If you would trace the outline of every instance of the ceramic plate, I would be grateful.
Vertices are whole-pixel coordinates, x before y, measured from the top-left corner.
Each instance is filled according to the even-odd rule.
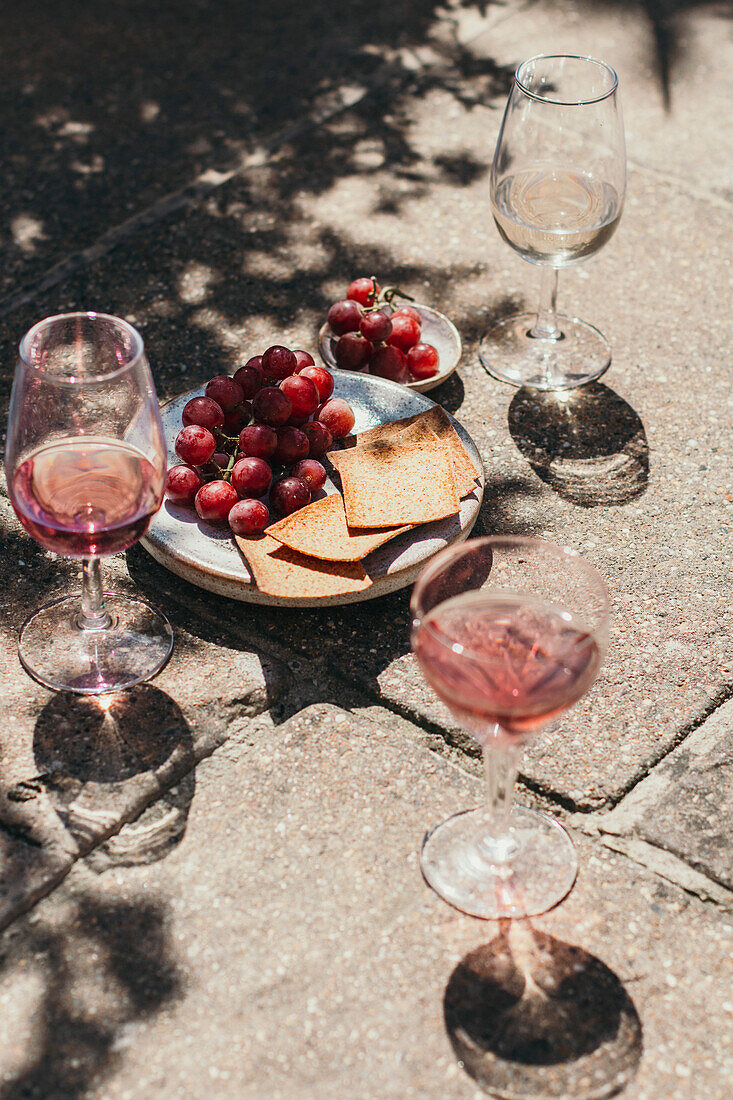
[[[477,518],[484,487],[481,459],[473,442],[463,427],[450,418],[475,466],[479,480],[475,491],[461,501],[460,513],[456,516],[420,526],[392,540],[366,557],[362,564],[374,582],[367,590],[342,596],[323,598],[279,598],[266,595],[257,588],[228,528],[217,528],[199,519],[192,507],[183,507],[165,501],[141,543],[156,561],[191,583],[221,595],[247,602],[298,607],[336,605],[376,598],[412,584],[424,563],[442,548],[467,538]],[[334,370],[335,394],[347,400],[354,410],[356,432],[425,411],[435,404],[431,399],[395,383],[372,376]],[[181,410],[188,400],[203,393],[202,389],[190,391],[168,402],[162,410],[170,466],[178,462],[173,445],[181,424]],[[338,491],[330,480],[326,484],[326,492]]]
[[[430,307],[411,302],[407,304],[418,311],[422,320],[422,330],[421,341],[430,344],[435,347],[439,354],[439,372],[431,378],[420,381],[405,383],[402,388],[415,392],[425,393],[438,386],[455,372],[461,356],[461,341],[458,331],[448,318]],[[337,369],[332,349],[332,343],[336,338],[326,322],[319,331],[319,350],[322,358],[329,369]]]

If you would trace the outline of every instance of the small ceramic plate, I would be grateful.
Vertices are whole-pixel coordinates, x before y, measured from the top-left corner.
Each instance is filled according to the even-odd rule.
[[[191,583],[221,595],[247,602],[298,607],[336,605],[376,598],[412,584],[425,562],[442,548],[467,538],[477,518],[483,494],[484,480],[480,456],[470,436],[458,422],[450,418],[476,468],[478,481],[474,492],[462,500],[459,515],[416,527],[375,550],[364,559],[363,566],[374,582],[368,589],[342,596],[323,598],[281,598],[269,596],[257,588],[228,528],[215,527],[199,519],[193,507],[177,506],[166,500],[140,543],[157,562]],[[404,386],[376,377],[352,372],[334,371],[335,395],[348,401],[355,414],[355,432],[426,411],[435,404],[430,398],[408,391]],[[166,403],[161,410],[168,449],[168,461],[171,466],[179,461],[174,450],[174,440],[181,427],[181,411],[188,400],[203,393],[201,389],[190,391]],[[324,490],[328,493],[338,491],[329,479]]]
[[[457,329],[449,319],[439,312],[429,307],[408,301],[408,304],[421,315],[422,325],[421,342],[428,343],[435,347],[439,355],[439,369],[437,375],[424,380],[405,383],[402,388],[416,392],[425,393],[438,386],[455,372],[461,356],[461,341]],[[337,369],[331,345],[337,339],[326,322],[319,331],[319,350],[322,358],[329,369]]]

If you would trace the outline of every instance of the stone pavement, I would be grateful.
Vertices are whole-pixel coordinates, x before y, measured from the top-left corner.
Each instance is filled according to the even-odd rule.
[[[542,1],[295,5],[281,0],[249,10],[226,0],[52,4],[37,0],[1,13],[5,142],[0,327],[4,399],[9,393],[18,338],[36,318],[67,308],[100,308],[126,316],[143,332],[161,399],[194,386],[276,341],[312,348],[323,313],[353,275],[377,272],[452,316],[465,340],[460,370],[433,395],[467,427],[484,457],[488,487],[477,531],[530,532],[577,546],[606,576],[614,604],[609,660],[589,696],[526,751],[520,799],[550,808],[574,830],[582,873],[568,900],[530,926],[475,922],[450,910],[421,883],[416,856],[424,829],[481,797],[475,751],[422,682],[408,647],[408,592],[342,610],[296,611],[229,604],[170,576],[138,547],[105,566],[116,587],[144,592],[167,611],[177,635],[173,660],[153,682],[113,700],[110,707],[44,691],[22,673],[14,642],[25,615],[76,580],[76,566],[41,551],[21,530],[3,494],[0,617],[4,725],[0,743],[0,1099],[94,1097],[473,1098],[492,1086],[505,1095],[727,1098],[733,1073],[731,974],[733,679],[731,667],[731,222],[733,167],[730,7]],[[560,276],[560,305],[594,322],[613,339],[614,362],[603,380],[563,402],[494,383],[477,364],[476,345],[488,316],[536,297],[536,273],[499,240],[489,214],[487,174],[509,76],[521,58],[558,49],[603,56],[619,71],[629,152],[629,194],[618,234],[595,258]],[[543,1016],[518,1017],[514,1060],[503,1059],[490,1022],[527,975],[562,989]],[[491,984],[490,960],[501,959],[508,987]]]

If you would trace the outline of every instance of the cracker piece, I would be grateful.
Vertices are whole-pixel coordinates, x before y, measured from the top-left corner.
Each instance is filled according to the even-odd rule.
[[[419,421],[412,423],[405,421],[400,421],[384,426],[394,428],[393,432],[386,433],[384,437],[392,442],[423,442],[434,443],[437,437],[434,431],[424,423]],[[337,450],[326,454],[333,466],[338,470],[341,455],[347,452]],[[357,443],[351,450],[357,449],[359,445],[364,446],[370,446],[369,442],[361,444]]]
[[[382,527],[424,523],[454,515],[459,511],[460,504],[454,481],[453,466],[449,451],[442,441],[406,443],[383,439],[339,454],[338,467],[342,485],[347,523],[351,528]]]
[[[249,538],[235,537],[236,542],[254,577],[258,588],[264,593],[275,597],[294,598],[323,598],[361,591],[370,587],[372,582],[359,562],[338,562],[322,561],[300,554],[265,534]]]
[[[461,499],[475,489],[479,475],[460,438],[443,408],[436,405],[429,410],[398,421],[383,424],[359,433],[357,437],[357,445],[375,441],[381,438],[391,438],[396,431],[402,431],[416,424],[420,424],[430,429],[437,437],[445,442],[449,447],[455,470],[456,488]]]
[[[359,561],[373,550],[405,531],[410,530],[410,525],[359,530],[350,528],[347,523],[343,499],[338,492],[315,501],[268,527],[267,534],[272,538],[298,552],[322,560],[348,562]]]

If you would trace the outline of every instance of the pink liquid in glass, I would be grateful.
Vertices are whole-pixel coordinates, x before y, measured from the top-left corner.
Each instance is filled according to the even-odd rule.
[[[85,557],[112,554],[130,547],[143,535],[160,504],[162,491],[162,476],[139,451],[120,441],[96,437],[76,437],[53,442],[40,447],[18,467],[10,487],[12,503],[21,523],[34,539],[47,549],[66,556]]]
[[[491,596],[473,592],[445,601],[426,614],[417,629],[414,647],[427,680],[462,725],[483,742],[496,723],[508,734],[521,739],[576,702],[593,682],[601,662],[600,650],[591,632],[573,614],[550,604],[514,596]]]

